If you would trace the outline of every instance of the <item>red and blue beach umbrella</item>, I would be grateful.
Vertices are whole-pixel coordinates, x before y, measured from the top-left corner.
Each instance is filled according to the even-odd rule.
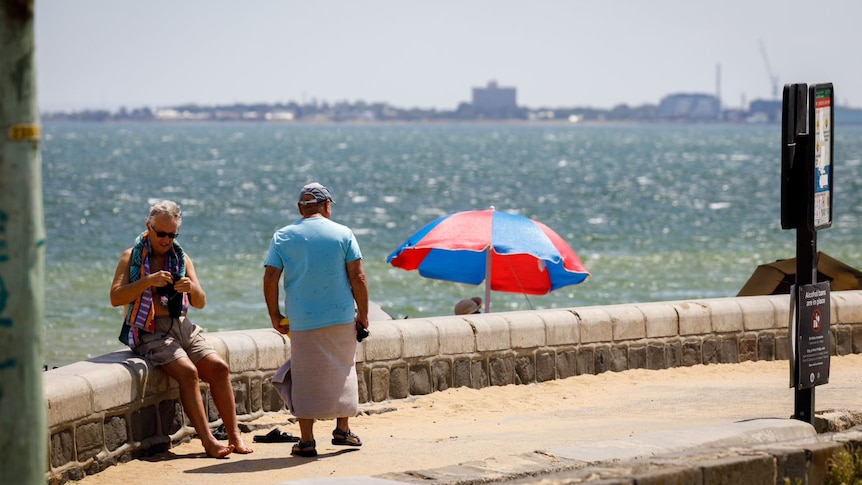
[[[418,270],[420,275],[428,278],[477,285],[485,281],[485,312],[490,311],[490,291],[543,295],[560,288],[581,283],[588,278],[589,273],[575,252],[558,234],[542,223],[523,216],[491,210],[461,212],[444,216],[424,226],[387,257],[387,263],[406,270]]]

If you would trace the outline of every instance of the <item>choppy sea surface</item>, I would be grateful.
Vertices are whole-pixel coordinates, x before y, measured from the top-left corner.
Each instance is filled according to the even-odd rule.
[[[122,348],[117,339],[123,310],[109,304],[108,292],[118,258],[144,228],[150,203],[166,197],[178,201],[185,212],[179,240],[193,259],[209,302],[204,310],[192,310],[191,318],[211,332],[270,327],[262,295],[262,262],[272,231],[297,219],[295,200],[300,186],[316,180],[332,188],[336,202],[332,219],[352,227],[361,246],[372,299],[397,319],[450,314],[458,299],[483,295],[484,287],[432,280],[387,265],[384,258],[422,225],[446,213],[488,208],[526,215],[551,227],[573,247],[592,274],[585,283],[540,296],[493,292],[493,311],[503,311],[735,296],[758,265],[795,256],[795,232],[780,228],[780,126],[774,125],[537,125],[516,124],[346,125],[137,123],[123,124],[47,123],[42,145],[44,206],[46,233],[46,364],[55,367]],[[818,248],[855,267],[862,267],[862,190],[862,126],[835,127],[833,227],[818,232]]]

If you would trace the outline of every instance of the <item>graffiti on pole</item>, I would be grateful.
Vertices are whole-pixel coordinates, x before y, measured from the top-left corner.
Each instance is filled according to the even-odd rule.
[[[9,261],[8,247],[6,238],[7,234],[6,226],[7,228],[8,217],[6,213],[0,210],[0,263],[4,263]],[[2,272],[0,272],[0,327],[12,327],[12,320],[4,317],[5,309],[8,301],[9,295],[4,281]]]
[[[0,211],[0,264],[5,263],[9,261],[9,257],[7,241],[7,227],[8,217],[5,212]],[[9,295],[4,281],[2,272],[0,272],[0,327],[11,327],[13,323],[11,319],[4,317]],[[0,370],[15,367],[17,362],[14,358],[0,358]],[[0,399],[4,398],[4,390],[2,385],[0,385]]]

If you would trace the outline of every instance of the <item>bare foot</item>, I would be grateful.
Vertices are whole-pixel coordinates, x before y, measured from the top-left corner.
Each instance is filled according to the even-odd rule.
[[[254,450],[245,445],[244,441],[240,436],[235,439],[230,439],[230,446],[233,446],[235,452],[239,454],[251,454]]]
[[[233,430],[228,432],[228,439],[229,445],[233,447],[234,451],[239,454],[248,454],[253,453],[253,449],[248,447],[244,442],[241,432],[238,427],[235,426]]]
[[[235,447],[231,444],[227,446],[223,446],[215,440],[211,446],[204,445],[205,451],[207,456],[213,458],[223,458],[230,454],[234,451]]]

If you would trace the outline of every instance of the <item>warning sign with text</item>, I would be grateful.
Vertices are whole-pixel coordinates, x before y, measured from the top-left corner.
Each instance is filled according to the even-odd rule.
[[[796,327],[797,331],[796,362],[796,385],[797,389],[811,388],[817,385],[828,383],[830,366],[831,345],[830,332],[830,286],[827,282],[799,286],[797,300],[798,307]]]

